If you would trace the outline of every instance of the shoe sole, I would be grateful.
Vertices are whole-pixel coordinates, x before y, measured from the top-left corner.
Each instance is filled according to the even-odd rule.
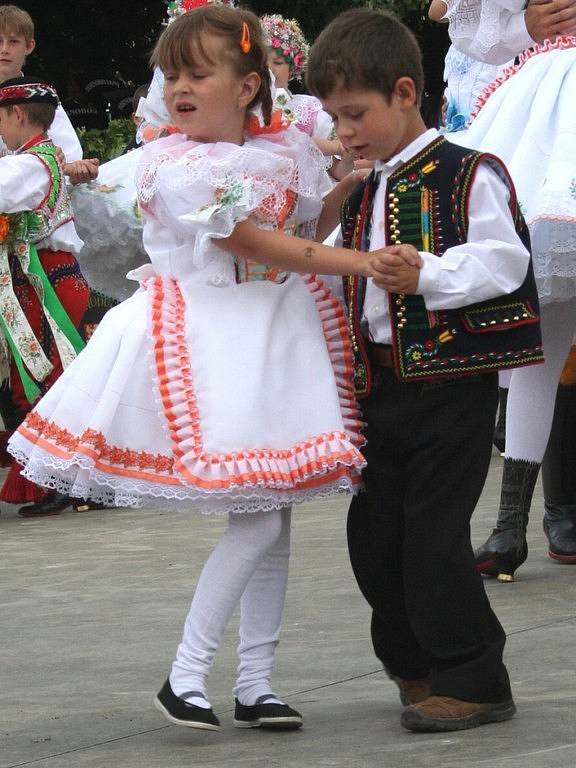
[[[277,729],[282,730],[299,729],[303,724],[302,718],[288,717],[280,718],[262,718],[252,721],[233,720],[234,727],[243,729],[258,728],[268,729],[272,730]]]
[[[563,555],[557,554],[551,551],[548,552],[549,557],[557,562],[565,564],[576,564],[576,554],[570,555]]]
[[[517,710],[513,703],[508,703],[500,708],[476,713],[467,717],[450,719],[438,718],[430,718],[414,712],[404,712],[400,724],[407,730],[418,732],[444,732],[469,729],[486,724],[501,722],[511,719]]]
[[[159,699],[155,697],[153,702],[155,707],[165,716],[167,720],[176,725],[202,730],[217,731],[221,731],[221,726],[214,725],[197,721],[182,720],[174,717],[165,707]]]
[[[33,512],[29,513],[21,512],[19,510],[18,515],[25,519],[29,519],[45,517],[50,516],[57,516],[61,514],[61,511],[36,512],[38,513]]]

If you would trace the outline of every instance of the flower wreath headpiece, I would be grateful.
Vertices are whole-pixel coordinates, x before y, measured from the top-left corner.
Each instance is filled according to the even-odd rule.
[[[293,19],[285,19],[279,14],[263,15],[260,19],[266,46],[275,51],[278,56],[282,56],[289,66],[291,79],[301,79],[307,62],[309,46],[297,21]]]
[[[207,5],[225,5],[233,7],[236,5],[235,0],[168,0],[167,4],[168,22],[169,23],[180,16],[194,9]]]

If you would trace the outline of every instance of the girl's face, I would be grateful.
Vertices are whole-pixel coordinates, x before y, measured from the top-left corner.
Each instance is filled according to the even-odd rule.
[[[224,54],[225,41],[216,37],[211,37],[201,41],[210,59],[186,66],[177,71],[168,69],[164,71],[165,79],[164,91],[165,103],[175,126],[192,140],[204,143],[229,142],[241,144],[243,140],[246,109],[258,91],[260,84],[260,77],[255,72],[245,76],[238,76]]]
[[[270,50],[268,54],[268,66],[274,75],[276,88],[287,88],[290,77],[290,72],[289,65],[283,57],[278,55],[274,50]]]

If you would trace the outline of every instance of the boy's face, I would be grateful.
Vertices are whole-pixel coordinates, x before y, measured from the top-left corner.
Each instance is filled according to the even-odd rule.
[[[27,56],[34,50],[35,44],[35,40],[28,40],[21,34],[12,32],[9,30],[0,30],[0,82],[16,77],[20,76]]]
[[[416,100],[414,92],[410,93],[413,83],[410,78],[402,78],[397,81],[396,86],[389,100],[381,93],[375,90],[349,89],[339,85],[322,101],[324,109],[333,119],[338,138],[346,149],[357,157],[372,161],[381,160],[386,161],[403,149],[415,138],[415,104]]]
[[[10,151],[17,150],[23,143],[23,138],[21,112],[16,105],[11,111],[5,107],[0,107],[0,136]]]

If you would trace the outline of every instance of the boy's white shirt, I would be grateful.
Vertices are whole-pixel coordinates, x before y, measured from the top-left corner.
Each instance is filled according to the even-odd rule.
[[[31,154],[12,154],[0,158],[0,204],[1,212],[6,214],[29,210],[35,210],[42,202],[50,190],[50,175],[41,160]],[[83,242],[77,235],[73,220],[61,225],[46,239],[36,244],[38,248],[46,248],[54,251],[63,250],[76,254],[80,252]]]
[[[490,168],[482,164],[477,170],[470,190],[468,216],[469,222],[467,242],[447,249],[442,257],[426,252],[419,252],[424,263],[420,272],[417,293],[421,295],[428,310],[454,309],[509,293],[520,287],[526,275],[530,256],[517,234],[508,207],[509,195],[505,182]],[[437,129],[430,129],[385,163],[378,160],[374,169],[381,174],[373,204],[370,251],[386,246],[384,221],[386,182],[391,173],[421,151],[439,136]],[[374,343],[390,344],[392,340],[388,293],[375,285],[372,279],[368,279],[364,305],[364,319],[368,330],[367,334]],[[327,281],[342,296],[341,279]],[[341,232],[334,245],[342,245]]]
[[[527,31],[525,20],[525,0],[444,0],[448,9],[443,19],[449,21],[449,35],[455,47],[472,58],[485,63],[497,65],[506,63],[526,49],[536,44]]]

